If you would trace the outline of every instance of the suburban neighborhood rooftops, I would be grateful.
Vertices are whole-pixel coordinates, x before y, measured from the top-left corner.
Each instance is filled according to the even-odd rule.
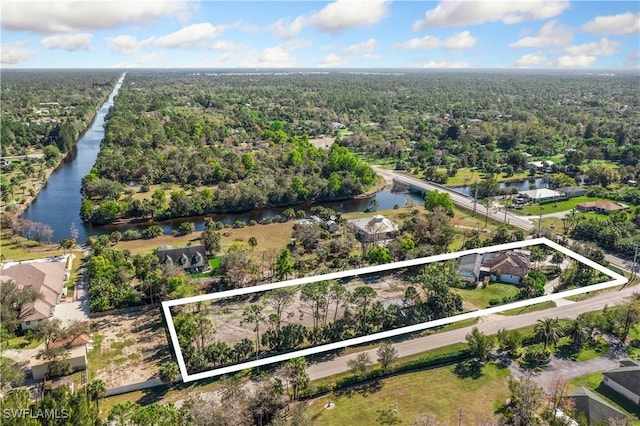
[[[508,251],[497,252],[485,254],[482,259],[482,267],[488,268],[491,272],[500,271],[500,273],[510,275],[523,276],[527,274],[530,264],[530,252],[527,250],[510,250]]]
[[[584,387],[576,387],[573,391],[570,397],[573,401],[575,410],[580,413],[584,413],[590,424],[594,424],[599,423],[611,417],[624,418],[625,415],[602,398],[593,392]]]
[[[66,271],[66,257],[58,261],[41,261],[16,264],[5,268],[0,273],[0,280],[5,281],[12,280],[22,287],[31,287],[40,293],[40,298],[34,302],[23,305],[20,314],[20,319],[22,322],[31,321],[35,321],[51,317],[53,309],[57,304],[67,278]]]
[[[88,344],[90,340],[89,336],[85,334],[82,334],[78,336],[72,336],[68,338],[56,340],[49,343],[49,348],[68,347],[73,347],[80,346]]]
[[[400,229],[396,223],[381,215],[376,215],[372,217],[351,220],[347,222],[359,230],[368,234],[382,234],[396,232]]]

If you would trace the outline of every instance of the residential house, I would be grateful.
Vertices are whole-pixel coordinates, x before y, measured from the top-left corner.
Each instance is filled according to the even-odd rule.
[[[540,202],[547,202],[551,201],[565,198],[565,194],[561,192],[555,190],[544,188],[539,188],[541,189],[536,189],[524,191],[520,191],[518,194],[518,197],[528,199],[529,201]]]
[[[481,272],[486,271],[490,276],[492,281],[497,281],[515,284],[519,284],[523,278],[527,275],[530,268],[530,251],[521,249],[516,249],[498,252],[488,253],[483,255],[481,265]]]
[[[564,194],[565,197],[570,198],[576,197],[583,196],[585,195],[587,191],[585,187],[577,186],[570,186],[566,187],[556,188],[556,192],[557,191],[563,194]]]
[[[554,164],[552,161],[546,160],[544,161],[531,161],[526,163],[526,167],[529,169],[534,169],[542,171],[546,171],[550,170],[550,167]]]
[[[209,269],[209,263],[205,248],[203,245],[180,248],[165,247],[157,249],[157,255],[162,265],[174,265],[181,268],[188,273],[197,273]]]
[[[359,240],[364,243],[383,242],[395,238],[399,231],[399,227],[396,223],[381,215],[375,215],[375,216],[358,219],[350,220],[346,222],[346,226],[354,232]]]
[[[594,212],[602,214],[608,214],[619,211],[628,211],[630,206],[620,203],[616,202],[604,201],[590,201],[586,202],[580,203],[576,205],[576,210],[582,212]]]
[[[69,361],[72,371],[77,371],[86,370],[87,366],[87,359],[88,345],[91,339],[85,334],[82,335],[54,341],[48,344],[50,349],[62,347],[66,348],[68,351],[66,359]],[[39,359],[34,357],[30,361],[33,379],[40,380],[48,376],[49,372],[49,362],[43,359]]]
[[[603,384],[634,403],[640,407],[640,365],[632,362],[627,362],[621,366],[603,373]]]
[[[603,424],[608,419],[613,418],[622,419],[627,418],[625,414],[610,404],[598,395],[584,387],[578,387],[573,390],[571,395],[567,397],[571,402],[574,413],[584,415],[588,421],[589,425]]]
[[[481,281],[481,272],[482,254],[470,254],[468,255],[460,256],[457,260],[461,277],[466,281],[472,283],[476,283]]]
[[[42,321],[46,321],[53,317],[56,307],[60,302],[62,297],[66,292],[65,283],[69,277],[69,272],[67,268],[67,255],[62,257],[10,264],[0,271],[0,281],[14,281],[21,287],[30,287],[37,291],[41,297],[30,303],[23,305],[19,315],[22,330],[37,328]]]

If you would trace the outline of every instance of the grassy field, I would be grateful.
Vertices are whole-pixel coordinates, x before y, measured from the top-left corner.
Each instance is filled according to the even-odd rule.
[[[489,301],[492,299],[500,299],[506,296],[513,296],[518,293],[518,289],[515,285],[498,283],[491,283],[486,288],[478,289],[462,289],[454,288],[452,291],[462,296],[465,301],[470,303],[480,309],[486,308],[490,306]]]
[[[470,378],[461,378],[454,373],[455,365],[448,366],[405,374],[385,379],[367,386],[363,386],[361,390],[353,390],[340,393],[331,401],[336,403],[334,408],[330,410],[324,409],[329,397],[318,398],[310,404],[310,413],[316,424],[329,425],[353,425],[357,415],[357,424],[377,424],[381,411],[398,409],[393,415],[397,420],[397,424],[408,424],[420,413],[434,413],[441,424],[457,424],[461,414],[463,424],[479,424],[482,419],[492,418],[495,410],[508,396],[507,379],[510,371],[489,363],[482,370],[482,376],[476,379]]]
[[[527,313],[552,308],[556,306],[554,302],[548,301],[549,302],[544,302],[528,306],[522,308],[518,308],[501,312],[500,315],[513,316]]]
[[[595,197],[590,197],[582,196],[560,201],[556,203],[548,203],[543,205],[542,215],[572,210],[579,203],[590,201],[612,201]],[[536,216],[540,214],[540,209],[538,204],[535,204],[526,206],[521,209],[512,210],[517,214],[529,216]]]
[[[49,244],[45,243],[38,243],[22,237],[12,237],[9,229],[3,229],[1,233],[0,242],[2,260],[22,261],[55,256],[62,255],[63,252],[59,245],[54,243]]]

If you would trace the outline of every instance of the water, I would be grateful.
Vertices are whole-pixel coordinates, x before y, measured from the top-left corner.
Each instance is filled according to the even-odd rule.
[[[126,72],[119,80],[107,100],[98,111],[91,126],[81,138],[57,170],[52,173],[45,186],[21,217],[29,220],[49,224],[54,230],[52,241],[58,241],[62,238],[67,238],[71,236],[71,225],[74,224],[78,230],[78,242],[84,242],[87,236],[95,232],[89,225],[85,226],[79,215],[82,198],[81,193],[81,180],[92,168],[99,152],[101,142],[104,136],[104,124],[105,118],[124,79]]]
[[[252,220],[258,222],[264,218],[273,218],[277,215],[281,215],[287,207],[281,208],[258,209],[242,213],[212,214],[202,216],[178,218],[160,222],[133,223],[116,225],[107,225],[93,228],[89,230],[88,235],[96,235],[113,232],[117,230],[121,232],[130,229],[141,231],[153,223],[162,226],[164,234],[169,234],[173,231],[177,231],[182,222],[193,222],[197,231],[205,230],[205,217],[210,217],[216,221],[220,221],[225,224],[232,224],[238,221],[248,222]],[[403,208],[409,200],[420,206],[425,202],[421,194],[410,192],[392,192],[384,190],[377,193],[373,197],[365,199],[355,199],[340,201],[292,206],[294,210],[304,210],[308,216],[312,207],[318,205],[343,213],[366,211],[370,206],[371,200],[376,200],[378,204],[378,210],[392,209],[397,205]]]
[[[503,189],[508,188],[516,188],[520,191],[525,191],[530,189],[530,185],[533,184],[538,188],[547,188],[546,178],[542,177],[540,177],[530,180],[528,179],[519,181],[503,182],[499,182],[499,188]],[[449,188],[452,190],[464,194],[468,196],[473,196],[474,191],[474,187],[471,185],[465,185],[467,186],[455,187]]]
[[[132,229],[142,230],[152,223],[143,223],[119,225],[93,226],[83,223],[79,214],[82,200],[81,193],[81,182],[83,177],[88,174],[95,163],[104,134],[104,124],[105,118],[123,82],[125,74],[123,74],[108,99],[99,110],[90,128],[82,137],[57,170],[53,172],[45,186],[25,212],[22,217],[29,220],[49,224],[54,231],[52,241],[56,242],[63,238],[71,238],[71,225],[74,224],[78,231],[78,242],[84,242],[88,236]],[[227,224],[232,224],[238,220],[247,223],[251,220],[259,221],[264,218],[272,218],[281,214],[287,207],[282,208],[262,209],[234,214],[213,214],[207,216]],[[378,202],[378,209],[392,209],[395,205],[404,206],[409,198],[419,205],[424,201],[420,194],[383,191],[371,198]],[[367,210],[371,199],[353,199],[345,201],[323,203],[322,205],[343,213]],[[182,222],[193,222],[197,230],[203,230],[205,225],[204,216],[174,219],[160,223],[166,235],[177,229]],[[296,210],[305,210],[308,215],[313,204],[292,207]]]

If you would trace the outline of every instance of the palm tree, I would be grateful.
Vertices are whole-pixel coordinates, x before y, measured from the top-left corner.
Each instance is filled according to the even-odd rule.
[[[310,380],[306,370],[307,366],[306,361],[304,357],[291,358],[287,364],[289,373],[289,378],[291,383],[293,387],[293,400],[296,401],[300,391],[304,390],[308,387]]]
[[[566,331],[567,336],[569,336],[575,348],[581,348],[589,336],[589,330],[583,320],[579,319],[575,319],[571,321],[571,322]]]
[[[263,305],[253,304],[248,306],[244,309],[243,316],[243,321],[255,324],[254,330],[256,333],[255,347],[256,349],[256,359],[258,359],[260,345],[259,332],[259,327],[260,323],[264,321],[265,318],[262,312],[263,310]]]
[[[105,398],[107,389],[106,390],[106,385],[104,381],[99,379],[93,379],[87,386],[87,392],[90,399],[95,401],[97,410],[99,410],[99,399]]]
[[[538,321],[534,328],[535,335],[538,339],[542,340],[544,349],[546,350],[548,345],[551,344],[555,346],[561,336],[561,331],[559,322],[557,318],[544,318]]]

